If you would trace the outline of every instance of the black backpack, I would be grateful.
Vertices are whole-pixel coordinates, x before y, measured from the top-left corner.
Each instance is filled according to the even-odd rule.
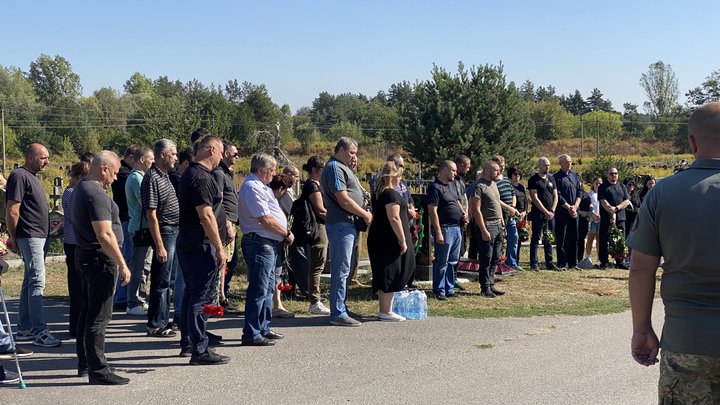
[[[292,224],[290,229],[294,236],[294,245],[303,246],[312,243],[319,237],[319,228],[317,224],[316,216],[311,204],[306,196],[302,196],[294,201],[290,213],[292,220]]]

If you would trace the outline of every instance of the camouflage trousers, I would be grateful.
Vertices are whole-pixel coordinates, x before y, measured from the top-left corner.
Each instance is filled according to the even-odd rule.
[[[714,356],[677,353],[663,350],[661,354],[659,386],[658,385],[659,404],[663,405],[688,404],[696,405],[703,404],[720,404],[720,357]]]

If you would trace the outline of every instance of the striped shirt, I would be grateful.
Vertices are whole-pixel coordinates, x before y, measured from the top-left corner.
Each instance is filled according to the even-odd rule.
[[[512,206],[512,200],[515,193],[514,189],[511,183],[506,177],[500,180],[496,180],[497,187],[500,194],[500,200],[504,203]]]
[[[176,192],[167,173],[162,172],[154,163],[144,176],[141,187],[141,193],[143,213],[150,209],[155,209],[160,226],[178,226],[180,222],[179,217],[179,205]]]
[[[70,208],[70,203],[72,199],[72,195],[74,188],[68,186],[62,194],[63,222],[63,240],[65,244],[76,244],[74,229],[72,223],[71,213]]]

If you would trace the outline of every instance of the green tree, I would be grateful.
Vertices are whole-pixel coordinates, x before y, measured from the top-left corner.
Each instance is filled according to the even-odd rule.
[[[535,100],[535,88],[533,82],[527,79],[520,87],[519,91],[521,96],[523,100],[531,102]]]
[[[535,125],[535,136],[537,140],[543,140],[564,139],[572,137],[574,126],[574,120],[573,115],[564,109],[561,105],[559,101],[539,101],[532,103],[527,103],[527,106]]]
[[[556,91],[554,86],[549,85],[546,87],[541,86],[536,89],[535,94],[535,102],[544,101],[558,101],[559,97],[556,95]]]
[[[124,89],[127,93],[135,95],[142,94],[147,94],[149,95],[154,94],[154,89],[152,81],[146,76],[136,71],[124,84]]]
[[[697,106],[701,106],[706,103],[720,101],[720,70],[715,70],[709,75],[701,85],[690,90],[685,94],[691,104]]]
[[[48,106],[54,106],[65,100],[76,100],[82,94],[82,89],[79,76],[73,72],[70,64],[66,59],[61,56],[57,55],[54,58],[43,54],[35,61],[31,62],[28,77],[34,87],[39,101]]]
[[[587,106],[590,111],[595,111],[614,112],[611,101],[607,99],[603,99],[603,94],[598,88],[593,88],[591,95],[587,99]]]
[[[507,85],[502,65],[496,66],[488,65],[467,69],[459,62],[457,73],[453,75],[440,67],[434,66],[431,80],[417,83],[413,90],[413,97],[406,109],[401,112],[401,132],[405,148],[419,161],[432,165],[461,153],[466,154],[479,163],[495,154],[502,154],[510,164],[522,163],[527,166],[535,152],[534,130],[532,121],[520,94],[514,84]]]
[[[16,139],[17,147],[22,150],[33,142],[46,142],[49,135],[42,127],[39,120],[43,111],[43,106],[38,102],[33,85],[19,68],[13,67],[6,68],[0,65],[0,106],[5,112],[5,126],[13,129],[13,135]],[[7,149],[6,153],[13,157],[20,157],[21,154],[14,155],[17,151]]]
[[[610,145],[621,137],[623,133],[623,122],[622,124],[621,114],[602,111],[594,111],[581,116],[586,136],[599,137],[600,141],[605,145]]]
[[[672,111],[678,104],[679,93],[678,88],[678,81],[676,76],[670,65],[665,65],[661,60],[650,65],[648,72],[642,74],[640,80],[640,84],[646,93],[648,100],[644,105],[649,114],[655,117],[666,116],[671,115]]]
[[[560,97],[560,104],[569,112],[574,115],[581,115],[586,113],[590,111],[588,104],[582,96],[579,90],[575,90],[572,96],[565,97],[564,95]]]

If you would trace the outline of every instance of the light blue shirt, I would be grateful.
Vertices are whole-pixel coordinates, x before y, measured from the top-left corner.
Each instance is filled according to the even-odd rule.
[[[143,218],[141,198],[141,185],[144,175],[142,172],[133,169],[126,180],[125,189],[128,208],[128,212],[130,219],[128,225],[128,230],[131,234],[142,228],[148,228],[147,220]]]
[[[244,181],[239,192],[238,210],[240,227],[243,234],[255,233],[263,237],[278,241],[282,241],[284,237],[274,232],[266,230],[260,223],[258,218],[268,215],[272,215],[280,224],[283,228],[287,228],[287,220],[279,204],[272,191],[267,185],[263,184],[255,174],[250,174]]]

